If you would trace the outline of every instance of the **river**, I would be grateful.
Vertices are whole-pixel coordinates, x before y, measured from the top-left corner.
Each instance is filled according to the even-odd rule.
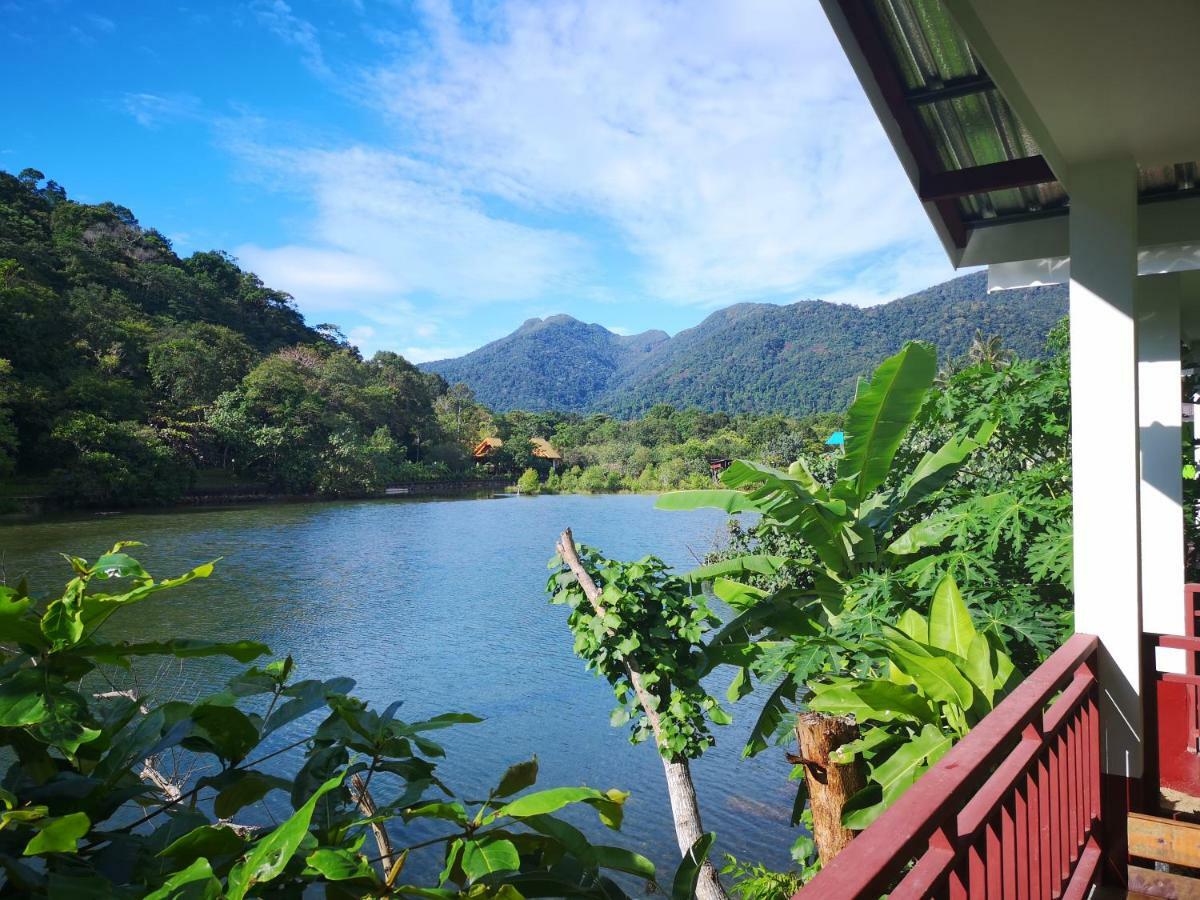
[[[133,551],[157,578],[173,575],[214,557],[223,557],[211,579],[165,593],[112,620],[112,637],[146,639],[158,637],[247,638],[267,643],[276,655],[293,654],[301,678],[349,674],[359,682],[355,692],[380,710],[394,699],[406,700],[399,717],[412,720],[445,711],[469,711],[485,717],[485,723],[437,733],[448,753],[438,773],[464,796],[484,794],[508,765],[538,754],[541,787],[581,784],[632,791],[621,837],[586,819],[592,838],[636,848],[654,860],[669,881],[677,856],[660,761],[652,745],[630,746],[626,729],[609,727],[612,692],[573,656],[565,609],[549,605],[543,589],[555,536],[569,525],[578,539],[621,559],[652,554],[685,569],[724,540],[724,514],[659,512],[647,495],[612,495],[304,503],[164,512],[76,516],[0,527],[0,566],[10,581],[26,573],[36,594],[58,591],[71,574],[59,551],[93,559],[117,539],[141,539],[147,546]],[[784,869],[795,833],[787,821],[794,794],[781,748],[744,761],[739,754],[760,702],[753,695],[732,708],[735,724],[717,730],[718,745],[693,765],[706,828],[717,832],[716,850]],[[222,661],[196,660],[155,673],[164,690],[191,696],[217,689],[240,666]],[[427,873],[436,863],[432,859],[414,864]]]

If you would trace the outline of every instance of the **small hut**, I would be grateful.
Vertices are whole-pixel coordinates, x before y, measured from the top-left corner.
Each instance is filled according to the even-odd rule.
[[[553,471],[557,470],[562,461],[562,454],[547,440],[540,437],[532,437],[529,441],[535,462],[542,461],[548,464],[548,468]],[[504,445],[504,441],[498,437],[488,437],[480,441],[475,447],[472,453],[473,459],[478,463],[488,462]]]

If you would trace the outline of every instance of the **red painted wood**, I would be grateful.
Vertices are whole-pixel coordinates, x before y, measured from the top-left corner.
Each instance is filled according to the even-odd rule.
[[[1060,896],[1090,856],[1085,846],[1099,847],[1091,807],[1100,789],[1098,734],[1095,719],[1097,637],[1076,634],[1022,683],[899,800],[795,896],[801,900],[868,898],[888,893],[892,898],[945,897],[975,900],[989,897],[1040,900]]]
[[[1002,880],[1001,896],[1006,900],[1017,900],[1017,831],[1015,807],[1016,803],[1016,794],[1011,799],[1002,805],[1000,811],[1000,833]]]
[[[1014,824],[1013,847],[1016,869],[1014,873],[1015,900],[1030,900],[1030,883],[1033,868],[1030,862],[1031,851],[1029,841],[1028,775],[1016,792],[1014,802]]]

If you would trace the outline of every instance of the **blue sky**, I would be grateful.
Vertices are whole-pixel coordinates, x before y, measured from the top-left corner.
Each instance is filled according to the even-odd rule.
[[[205,3],[0,0],[0,90],[10,115],[0,135],[0,169],[39,168],[82,201],[115,200],[170,237],[180,253],[225,248],[274,287],[290,291],[311,322],[335,322],[365,351],[393,348],[418,361],[459,354],[515,329],[526,318],[562,312],[624,332],[687,329],[717,307],[743,301],[787,302],[812,297],[863,304],[885,301],[953,275],[815,0],[744,0],[661,3],[650,0],[395,2],[380,0],[253,0]]]

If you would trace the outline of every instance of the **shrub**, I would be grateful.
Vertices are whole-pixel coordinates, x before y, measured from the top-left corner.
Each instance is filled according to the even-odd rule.
[[[231,679],[225,689],[191,702],[140,694],[130,668],[146,657],[227,656],[245,665],[270,651],[252,640],[221,643],[177,637],[132,643],[104,641],[105,622],[157,594],[212,575],[213,563],[201,565],[176,578],[156,580],[126,550],[135,544],[123,542],[94,562],[68,556],[74,575],[60,596],[42,601],[29,596],[25,585],[0,585],[0,631],[5,677],[0,695],[0,744],[7,769],[0,792],[0,864],[6,876],[5,893],[37,897],[186,897],[306,896],[318,884],[326,896],[520,897],[535,889],[561,896],[605,898],[626,896],[603,870],[615,870],[652,880],[655,867],[639,854],[617,847],[593,847],[582,833],[553,815],[568,807],[594,811],[608,828],[620,828],[626,792],[578,787],[531,791],[539,772],[536,758],[510,766],[483,800],[462,800],[435,772],[443,749],[430,733],[481,720],[467,713],[446,713],[410,722],[396,717],[399,701],[380,713],[352,695],[353,679],[298,680],[290,656],[247,669]],[[436,854],[442,871],[435,886],[410,884],[404,866],[410,854]]]

